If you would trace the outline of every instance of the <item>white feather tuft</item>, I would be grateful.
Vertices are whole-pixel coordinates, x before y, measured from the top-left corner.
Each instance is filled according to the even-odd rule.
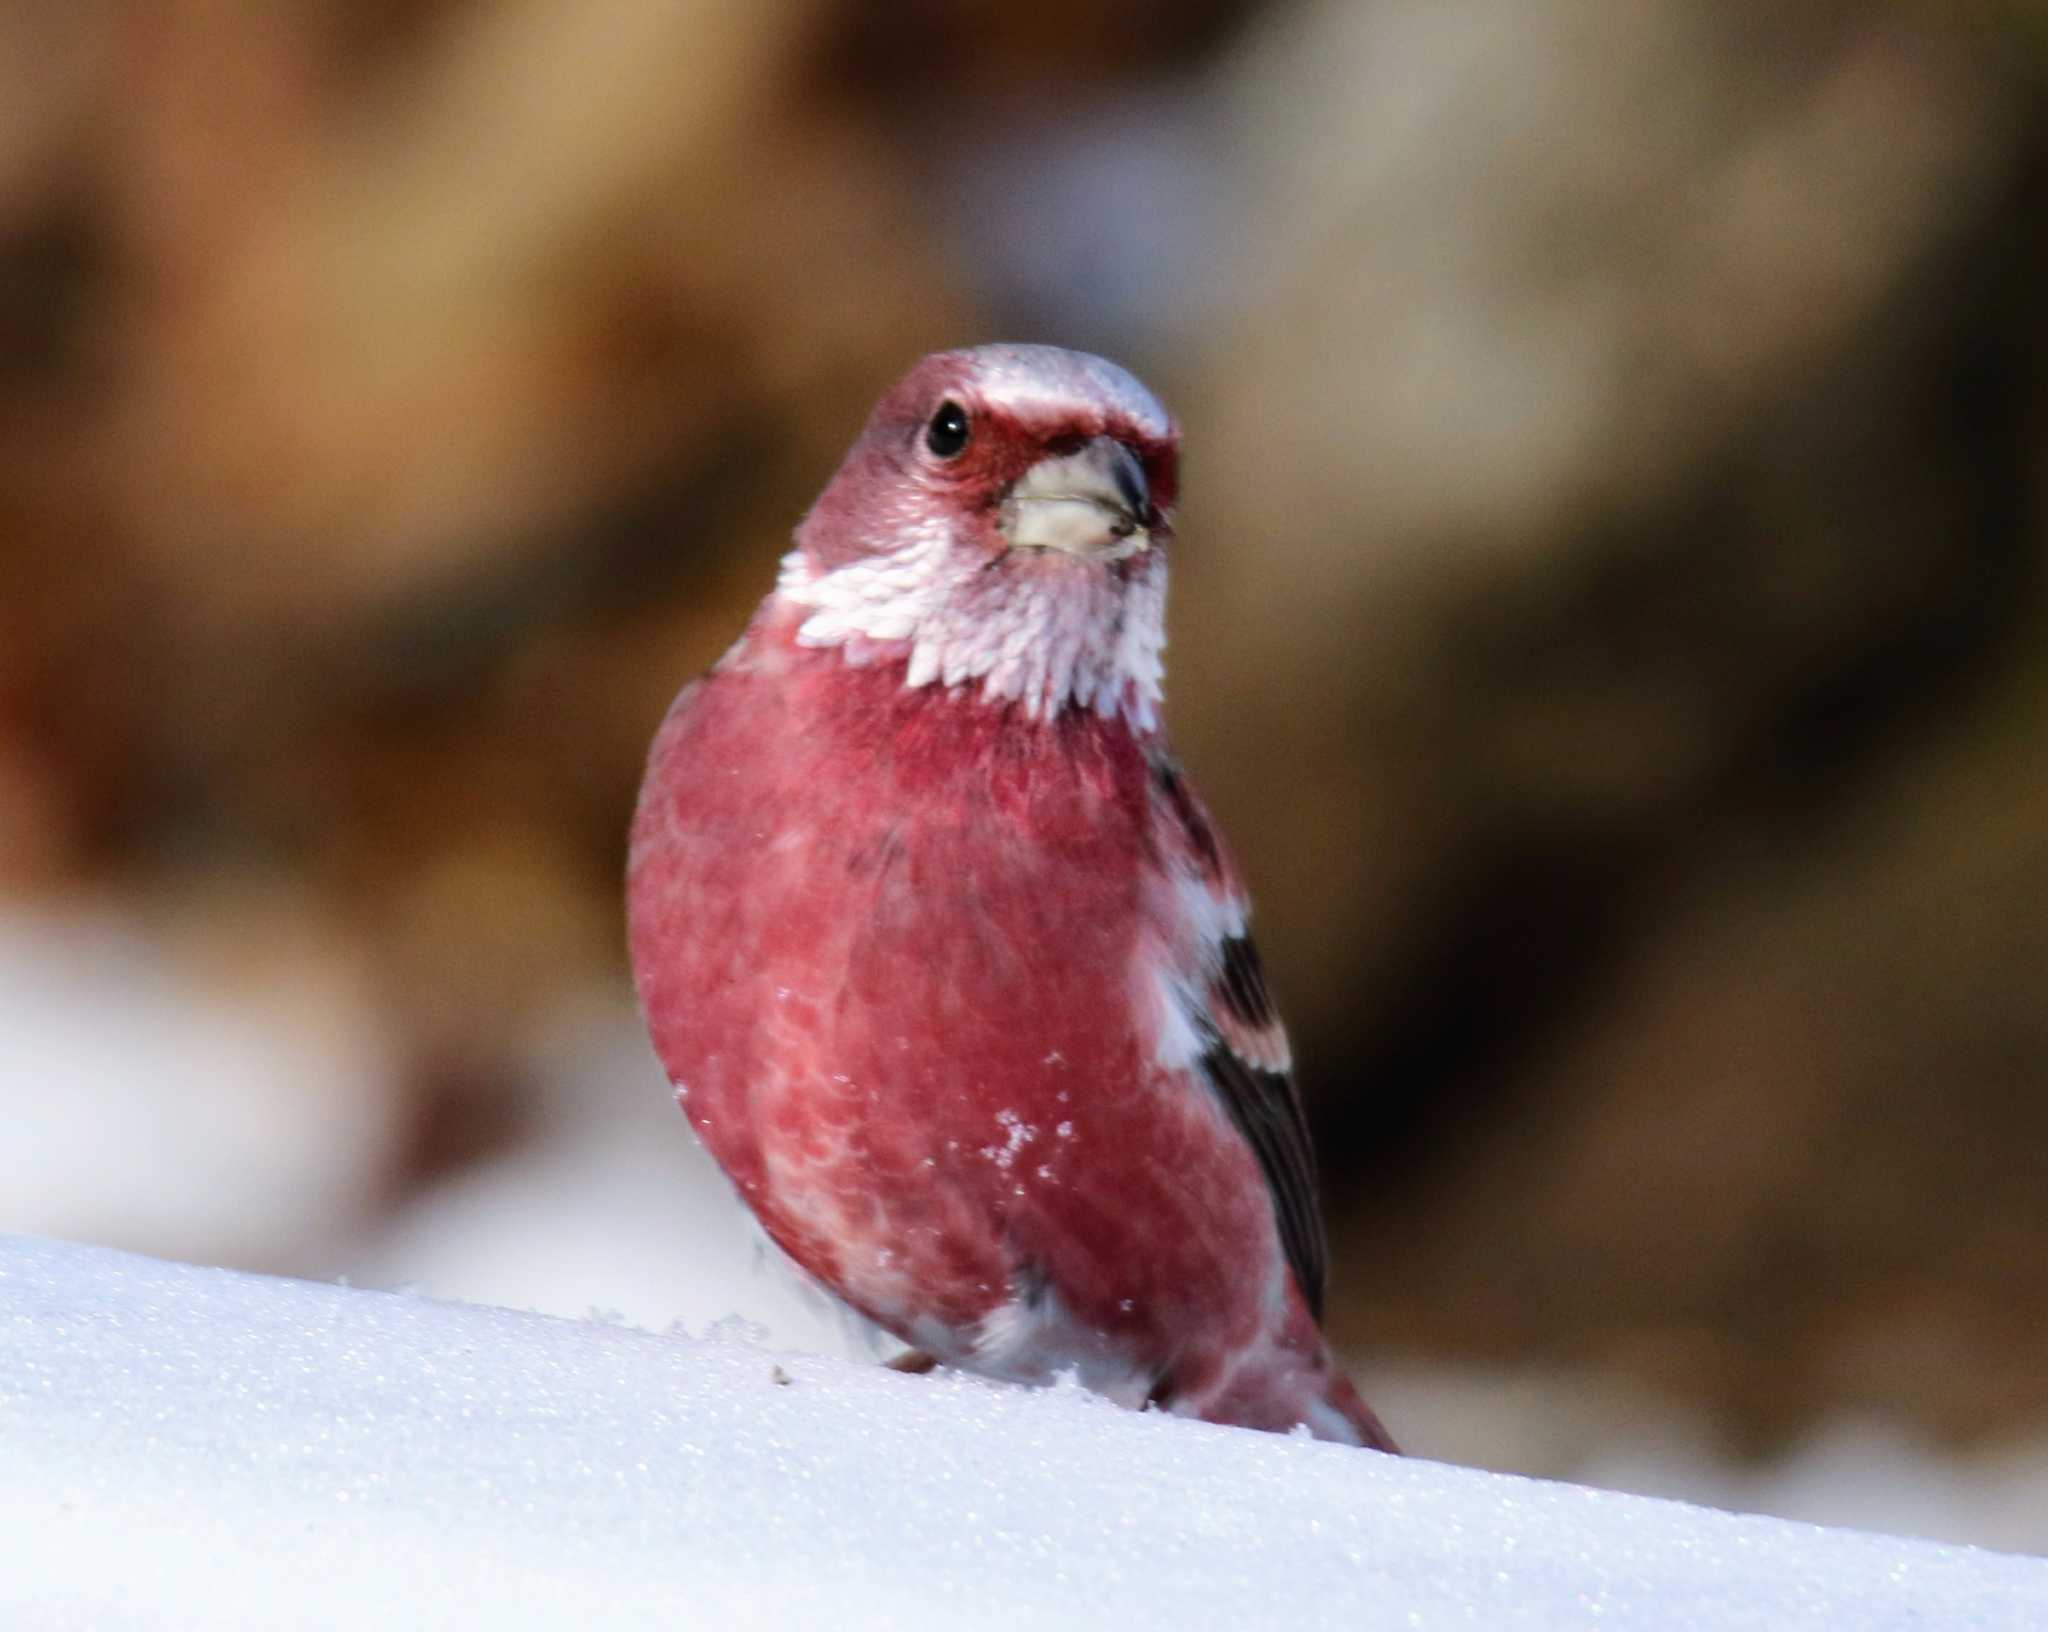
[[[977,682],[986,701],[1019,703],[1031,718],[1050,718],[1071,705],[1148,730],[1156,727],[1163,679],[1165,573],[1161,562],[1121,578],[1066,556],[1017,554],[992,569],[987,558],[957,546],[944,524],[929,523],[899,549],[821,571],[798,549],[785,557],[778,582],[778,596],[806,610],[796,638],[808,648],[839,648],[852,664],[876,661],[886,652],[909,655],[904,684],[913,689],[939,683],[951,688]]]

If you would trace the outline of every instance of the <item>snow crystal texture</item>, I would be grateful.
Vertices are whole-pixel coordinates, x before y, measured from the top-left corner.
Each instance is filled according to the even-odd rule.
[[[909,1377],[837,1359],[780,1357],[753,1346],[194,1268],[24,1237],[0,1237],[0,1624],[9,1628],[548,1627],[811,1626],[1457,1628],[2039,1628],[2048,1625],[2048,1562],[1760,1519],[1122,1411],[1072,1388],[1030,1392],[955,1376]]]

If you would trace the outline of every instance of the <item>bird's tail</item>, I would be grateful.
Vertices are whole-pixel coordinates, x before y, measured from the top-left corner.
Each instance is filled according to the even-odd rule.
[[[1399,1448],[1377,1416],[1365,1402],[1343,1370],[1333,1364],[1329,1371],[1324,1403],[1347,1422],[1357,1435],[1361,1446],[1393,1454],[1399,1454]]]
[[[1191,1389],[1180,1390],[1166,1403],[1171,1410],[1214,1422],[1283,1433],[1305,1426],[1317,1439],[1398,1454],[1397,1445],[1371,1408],[1366,1404],[1302,1308],[1301,1345],[1268,1356],[1266,1365],[1240,1365]]]

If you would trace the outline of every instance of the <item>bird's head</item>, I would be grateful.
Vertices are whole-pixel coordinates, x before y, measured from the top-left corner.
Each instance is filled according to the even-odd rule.
[[[1081,562],[1104,566],[1141,554],[1164,529],[1177,475],[1177,430],[1158,400],[1127,371],[1099,357],[1046,346],[994,345],[935,354],[922,360],[879,402],[839,470],[798,532],[798,544],[827,569],[861,557],[896,553],[914,538],[942,529],[953,546],[983,562],[1011,551],[1055,552]]]
[[[1076,705],[1150,725],[1158,697],[1167,539],[1177,484],[1178,429],[1155,397],[1127,371],[1098,357],[1046,346],[996,345],[927,356],[881,399],[839,470],[798,529],[778,593],[804,611],[798,639],[808,646],[841,648],[854,663],[902,657],[910,686],[979,684],[986,700],[1018,703],[1036,718]]]

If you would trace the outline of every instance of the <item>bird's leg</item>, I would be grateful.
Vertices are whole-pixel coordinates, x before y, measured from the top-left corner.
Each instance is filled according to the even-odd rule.
[[[884,1362],[889,1369],[912,1375],[924,1375],[934,1370],[938,1363],[934,1356],[917,1349],[909,1349]]]

